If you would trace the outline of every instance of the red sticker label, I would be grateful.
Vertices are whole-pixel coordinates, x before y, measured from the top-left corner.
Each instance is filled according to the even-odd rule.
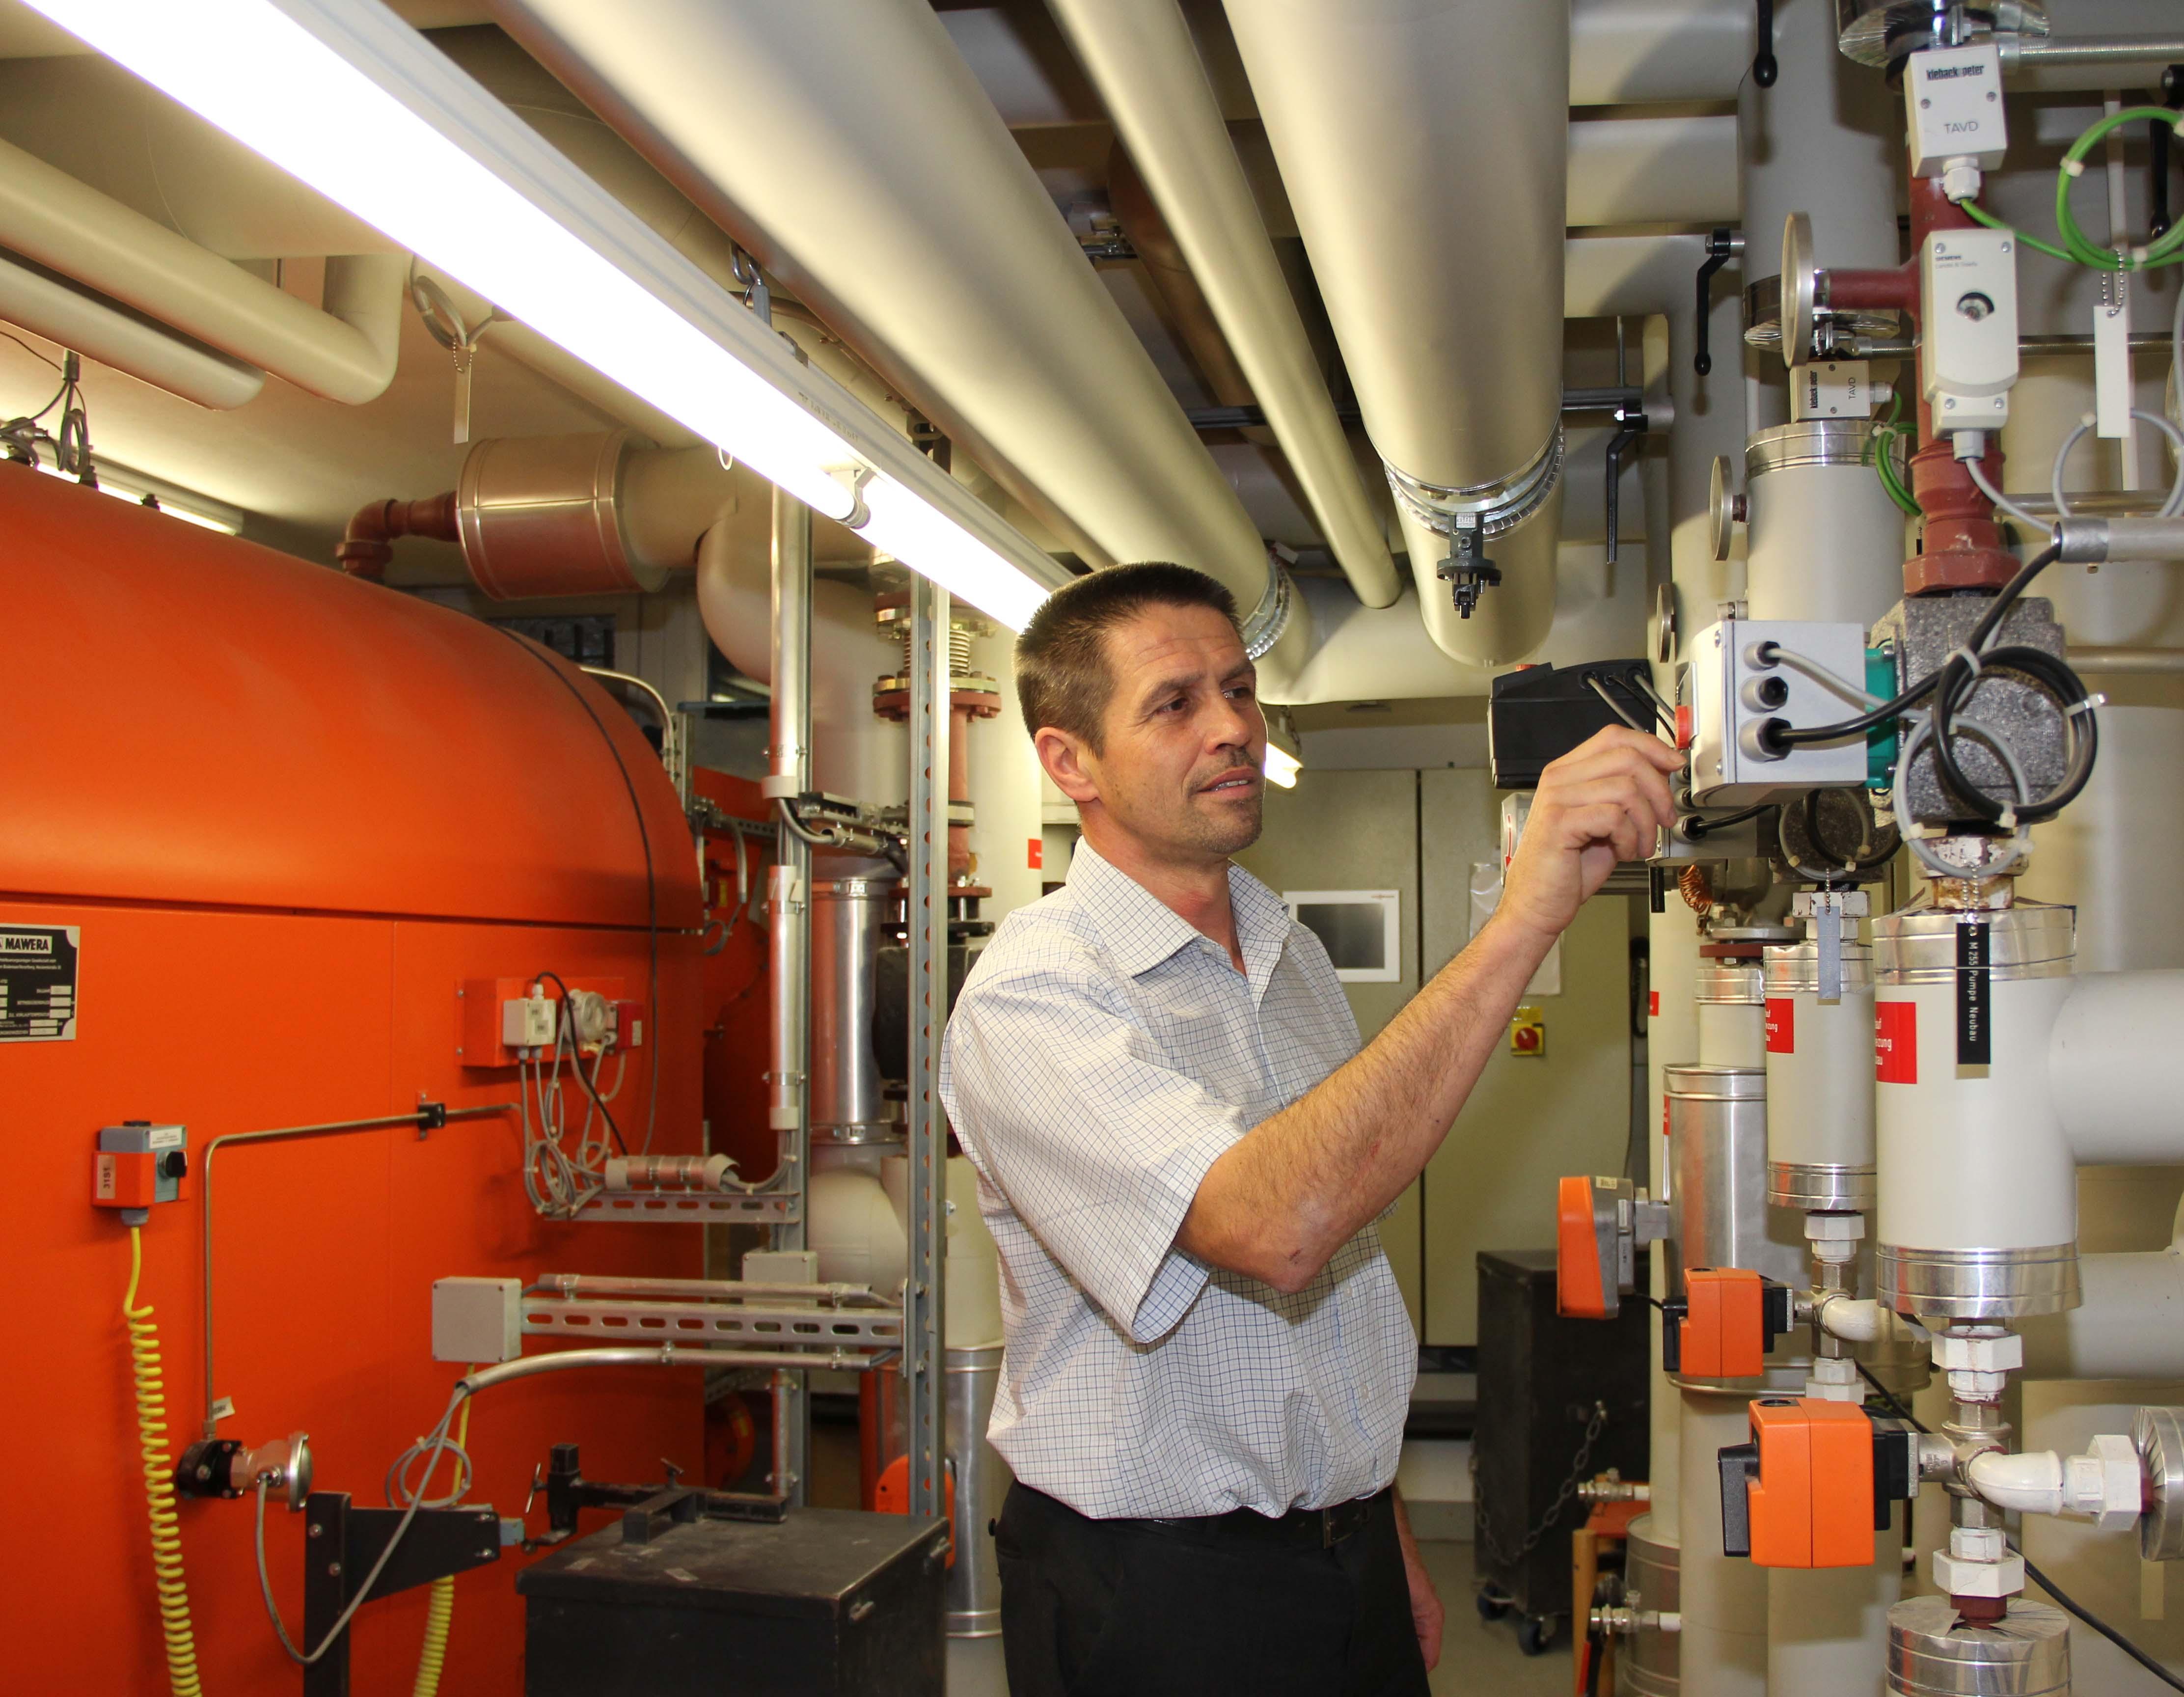
[[[1658,989],[1649,990],[1649,1017],[1658,1018],[1660,1013],[1660,993]]]
[[[1765,1001],[1765,1047],[1768,1053],[1795,1053],[1795,1003],[1793,998],[1770,998]]]
[[[1918,1081],[1917,1053],[1916,1003],[1909,1002],[1880,1002],[1876,1004],[1875,1055],[1877,1080],[1881,1082],[1912,1085]]]
[[[1043,869],[1043,839],[1034,837],[1028,840],[1028,869]]]

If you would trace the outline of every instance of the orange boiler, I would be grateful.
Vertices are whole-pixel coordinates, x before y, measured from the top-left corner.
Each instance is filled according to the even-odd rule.
[[[0,592],[9,655],[0,765],[0,935],[72,935],[77,948],[66,1023],[0,1016],[8,1181],[0,1189],[0,1259],[19,1313],[0,1407],[17,1472],[6,1586],[8,1689],[153,1694],[168,1690],[122,1306],[131,1249],[116,1211],[91,1203],[98,1132],[131,1119],[185,1127],[192,1161],[220,1134],[516,1101],[516,1070],[463,1064],[460,985],[553,970],[648,1000],[656,944],[658,1102],[648,1102],[651,1057],[632,1052],[616,1114],[627,1130],[656,1114],[655,1150],[700,1149],[702,898],[693,844],[671,787],[644,738],[613,699],[548,651],[462,615],[10,465],[0,465]],[[217,1390],[236,1405],[219,1431],[252,1445],[299,1428],[311,1434],[318,1485],[376,1507],[389,1462],[437,1421],[459,1368],[431,1359],[431,1283],[450,1275],[532,1278],[547,1270],[702,1277],[698,1227],[546,1222],[525,1198],[518,1119],[497,1112],[421,1134],[413,1126],[224,1148],[216,1168]],[[578,1440],[592,1477],[640,1481],[704,1465],[702,1390],[695,1368],[554,1374],[488,1391],[471,1404],[472,1500],[516,1515],[553,1442]],[[203,1687],[216,1697],[294,1693],[301,1675],[277,1645],[259,1599],[249,1501],[182,1500],[178,1527]],[[197,1437],[204,1412],[198,1174],[192,1165],[178,1202],[154,1204],[142,1231],[142,1290],[160,1331],[170,1455]],[[513,1694],[522,1689],[522,1621],[514,1550],[457,1578],[443,1691]],[[353,1627],[354,1690],[406,1692],[418,1661],[426,1589],[366,1604]],[[302,1635],[303,1516],[268,1512],[269,1569],[292,1636]]]

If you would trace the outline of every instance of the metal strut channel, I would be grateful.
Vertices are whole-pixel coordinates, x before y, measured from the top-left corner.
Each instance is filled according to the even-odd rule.
[[[909,1264],[903,1298],[903,1376],[907,1400],[906,1452],[909,1458],[910,1515],[938,1517],[944,1510],[945,1378],[942,1371],[943,1264],[941,1248],[945,1198],[945,1125],[938,1087],[940,1046],[946,1016],[948,921],[946,841],[950,720],[949,594],[924,578],[913,576],[911,591],[910,726],[911,736],[908,829],[909,862],[905,911],[910,974],[907,1125]]]

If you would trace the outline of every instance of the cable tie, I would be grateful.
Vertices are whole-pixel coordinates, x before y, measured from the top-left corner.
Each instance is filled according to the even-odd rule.
[[[1961,656],[1969,663],[1973,680],[1976,681],[1982,670],[1980,656],[1967,646],[1960,645],[1952,650],[1945,657],[1945,661]]]
[[[2082,161],[2074,158],[2067,158],[2062,162],[2061,170],[2067,175],[2074,178],[2082,176],[2085,168]]]
[[[2083,712],[2090,712],[2108,704],[2108,698],[2104,693],[2095,693],[2081,701],[2067,706],[2064,710],[2065,717]]]

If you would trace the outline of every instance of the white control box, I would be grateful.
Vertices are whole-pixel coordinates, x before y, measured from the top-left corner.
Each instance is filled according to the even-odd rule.
[[[1853,687],[1864,674],[1864,632],[1854,622],[1731,620],[1722,621],[1696,634],[1691,645],[1685,693],[1693,717],[1690,789],[1694,803],[1713,807],[1748,806],[1819,788],[1863,785],[1867,773],[1867,743],[1863,732],[1827,744],[1780,746],[1769,740],[1773,728],[1821,726],[1850,718],[1864,711],[1863,700],[1816,678],[1814,669],[1825,669]],[[1780,658],[1784,650],[1811,663],[1803,669]]]
[[[551,1047],[555,1042],[556,1029],[555,1007],[552,1000],[543,995],[509,1000],[502,1002],[502,1041],[508,1048],[540,1048]]]
[[[1930,49],[1911,53],[1906,62],[1903,79],[1912,176],[1930,178],[1942,176],[1951,164],[1969,165],[1984,171],[2002,165],[2008,148],[2001,70],[1997,47],[1989,43],[1961,47]]]
[[[453,1277],[436,1281],[432,1287],[432,1354],[437,1361],[488,1365],[514,1359],[521,1354],[520,1300],[523,1283],[514,1278]]]
[[[1869,361],[1857,360],[1814,361],[1791,369],[1791,409],[1792,422],[1834,418],[1869,419],[1876,405],[1887,402],[1893,392],[1891,385],[1871,379]]]
[[[1921,246],[1922,335],[1919,350],[1921,394],[1932,410],[1933,428],[1938,436],[1960,429],[1997,431],[2008,420],[2009,392],[2019,375],[2016,241],[2009,232],[1980,229],[1931,232]]]

